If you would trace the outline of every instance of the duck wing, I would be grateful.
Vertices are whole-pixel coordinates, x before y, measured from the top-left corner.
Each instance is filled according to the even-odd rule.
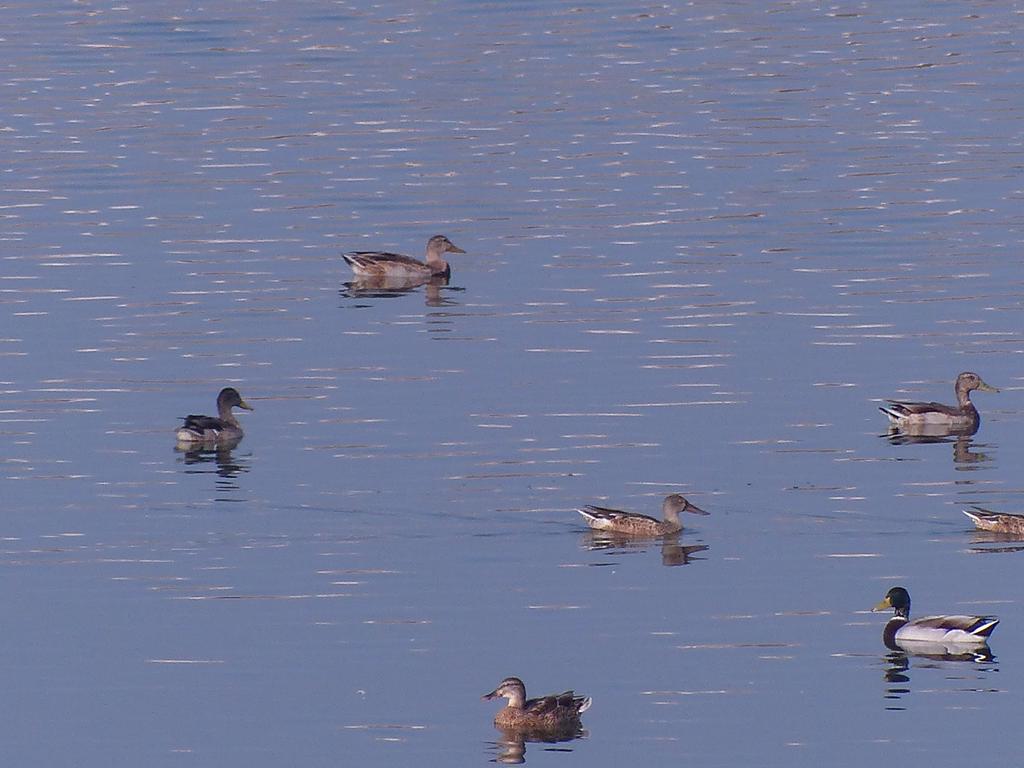
[[[590,697],[576,696],[573,690],[569,690],[557,695],[558,705],[571,708],[580,714],[586,711],[591,705],[592,701]]]
[[[184,418],[183,428],[201,433],[207,431],[220,431],[225,427],[225,423],[221,419],[214,417],[202,415],[189,415]]]
[[[559,695],[548,695],[541,697],[527,700],[524,705],[523,709],[525,713],[540,716],[554,711],[558,706]]]
[[[950,639],[968,636],[980,639],[987,639],[991,634],[999,622],[998,618],[991,616],[942,615],[925,617],[912,621],[898,634],[913,637],[920,630],[929,637],[934,637],[935,632],[945,632]]]
[[[348,264],[363,265],[377,263],[385,263],[398,264],[415,267],[423,267],[424,263],[421,261],[408,256],[388,252],[366,251],[354,251],[343,254],[343,257]]]
[[[590,707],[590,697],[580,697],[575,695],[574,691],[569,690],[558,694],[553,694],[529,700],[524,704],[524,712],[534,716],[540,716],[555,712],[562,708],[569,708],[578,714]]]
[[[641,520],[647,520],[653,523],[659,523],[657,519],[647,515],[592,505],[586,505],[578,509],[578,512],[585,518],[589,520],[600,520],[609,521],[620,520],[626,518]]]
[[[895,414],[900,417],[905,417],[913,415],[936,414],[951,416],[961,416],[963,411],[957,406],[951,406],[936,402],[922,402],[891,400],[886,400],[886,406],[880,408],[883,412]]]

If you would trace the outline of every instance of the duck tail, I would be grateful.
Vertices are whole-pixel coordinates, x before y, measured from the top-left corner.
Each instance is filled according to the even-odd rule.
[[[890,406],[879,406],[879,410],[885,414],[893,424],[898,424],[903,418],[902,414],[895,410]]]
[[[989,616],[987,617],[981,617],[977,626],[971,630],[971,634],[975,635],[979,637],[988,638],[999,623],[999,618]]]
[[[599,519],[599,516],[595,514],[592,510],[587,507],[580,507],[582,508],[577,508],[577,512],[587,521],[593,521]]]
[[[963,509],[962,512],[968,517],[977,525],[982,521],[982,517],[977,513],[971,511],[967,509]]]
[[[971,519],[977,529],[998,532],[1008,530],[1002,523],[998,514],[978,506],[972,506],[973,511],[964,508],[962,512]]]

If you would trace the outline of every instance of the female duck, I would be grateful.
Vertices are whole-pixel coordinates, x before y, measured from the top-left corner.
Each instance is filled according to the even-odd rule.
[[[1024,515],[1008,513],[998,513],[974,506],[973,511],[963,510],[964,514],[968,516],[974,523],[977,529],[991,532],[1007,534],[1018,536],[1024,536]]]
[[[980,423],[980,415],[970,399],[970,392],[974,390],[989,392],[1000,392],[997,388],[991,386],[984,382],[979,375],[973,372],[961,372],[957,378],[955,385],[957,406],[950,406],[935,402],[920,402],[888,400],[879,408],[889,418],[891,426],[900,429],[939,427],[954,430],[976,431]]]
[[[709,513],[691,503],[680,494],[671,494],[664,499],[662,506],[663,520],[658,520],[647,515],[590,505],[585,506],[577,510],[584,518],[589,527],[596,530],[628,535],[657,537],[682,531],[683,526],[679,517],[680,512],[689,512],[701,515],[708,515]]]
[[[248,410],[254,410],[241,397],[237,390],[229,386],[221,390],[217,398],[218,417],[199,415],[190,415],[184,418],[184,423],[176,432],[177,442],[182,443],[202,443],[225,442],[241,439],[244,433],[240,424],[232,412],[233,406]]]
[[[434,277],[449,278],[451,273],[450,266],[443,258],[444,253],[466,253],[463,249],[456,246],[444,235],[435,235],[427,242],[425,262],[406,256],[387,252],[363,251],[344,253],[343,257],[358,278],[368,278],[395,277],[402,278],[413,277],[427,279]]]
[[[555,731],[580,727],[580,715],[591,707],[592,698],[576,696],[572,690],[527,700],[524,682],[516,677],[508,677],[502,681],[494,691],[483,696],[481,700],[507,699],[507,706],[498,712],[494,719],[495,726],[505,729]]]
[[[883,641],[888,648],[895,650],[904,650],[915,643],[945,646],[987,646],[988,638],[999,622],[998,618],[991,616],[941,615],[910,620],[910,595],[904,587],[893,587],[872,610],[877,611],[894,608],[894,615],[887,623],[883,631]]]

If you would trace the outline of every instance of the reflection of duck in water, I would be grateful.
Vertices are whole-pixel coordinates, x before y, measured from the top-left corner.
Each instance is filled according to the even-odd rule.
[[[233,442],[237,444],[244,434],[240,424],[232,412],[232,408],[237,407],[249,410],[254,410],[241,397],[237,390],[230,386],[221,390],[217,398],[218,417],[199,415],[190,415],[184,418],[184,423],[176,432],[177,441],[181,444],[209,444]]]
[[[883,641],[888,648],[924,655],[962,654],[974,647],[987,645],[989,637],[999,622],[998,618],[991,616],[939,615],[910,620],[910,595],[904,587],[893,587],[872,610],[877,611],[893,608],[895,614],[887,623],[883,631]]]
[[[588,526],[594,530],[612,532],[625,535],[655,537],[679,532],[684,528],[679,518],[680,512],[690,512],[696,514],[705,515],[709,513],[692,504],[680,494],[671,494],[664,499],[662,506],[663,520],[658,520],[647,515],[590,505],[585,506],[577,510],[584,518]]]
[[[343,258],[351,267],[356,276],[361,279],[372,278],[376,279],[385,278],[398,279],[421,278],[425,280],[434,277],[449,278],[451,273],[450,266],[443,258],[444,253],[466,253],[463,249],[456,246],[444,235],[435,235],[427,242],[425,262],[406,256],[389,252],[371,251],[356,251],[343,254]]]
[[[501,737],[494,744],[498,751],[493,761],[502,764],[522,764],[526,762],[526,743],[554,744],[567,742],[588,736],[588,732],[578,724],[561,730],[535,730],[497,727]],[[558,751],[572,751],[568,748],[558,748]]]
[[[887,687],[884,695],[886,699],[897,701],[912,693],[910,670],[912,658],[926,659],[920,666],[934,668],[938,666],[933,662],[972,662],[978,665],[977,669],[982,672],[995,668],[995,658],[986,644],[960,652],[935,654],[898,651],[890,651],[885,657],[885,665],[884,676]],[[890,709],[904,709],[894,703],[886,706]]]
[[[964,514],[970,518],[978,530],[1024,537],[1024,515],[1008,513],[997,513],[974,505],[971,510],[962,510]]]
[[[879,408],[889,419],[891,428],[910,433],[937,436],[944,434],[974,434],[980,425],[980,415],[970,399],[970,391],[977,390],[997,393],[999,390],[985,383],[978,374],[971,372],[961,372],[957,378],[955,385],[957,406],[950,406],[935,402],[923,402],[888,400]]]
[[[581,726],[580,715],[591,707],[591,697],[576,696],[572,690],[527,700],[524,682],[517,677],[508,677],[502,681],[495,690],[483,696],[483,700],[505,698],[508,704],[495,715],[494,724],[498,728],[523,732],[539,737],[547,734],[556,735],[565,732],[575,733]]]
[[[957,469],[967,470],[974,468],[974,465],[992,461],[992,457],[984,451],[974,451],[970,449],[975,445],[982,448],[989,447],[985,444],[976,444],[968,437],[961,436],[954,441],[953,450],[953,459]]]
[[[426,275],[384,275],[357,276],[354,280],[345,284],[346,289],[345,294],[354,298],[368,297],[373,298],[388,298],[402,295],[413,291],[423,285],[442,287],[448,285],[448,278],[441,275],[436,276]]]
[[[591,551],[605,551],[611,553],[630,551],[646,551],[655,542],[660,548],[662,566],[678,566],[690,564],[692,560],[702,560],[693,556],[710,548],[706,544],[682,545],[680,532],[657,537],[643,537],[604,531],[588,530],[583,535],[582,546]]]
[[[418,276],[394,277],[385,275],[378,277],[356,277],[351,281],[344,283],[340,293],[344,298],[359,299],[395,298],[412,293],[424,285],[425,305],[432,307],[452,306],[458,303],[442,294],[442,288],[447,293],[465,290],[463,288],[449,287],[449,278],[442,276]]]
[[[976,448],[987,448],[989,444],[977,443],[971,437],[977,430],[952,430],[945,428],[929,428],[930,434],[925,431],[903,432],[892,427],[887,434],[883,435],[891,444],[895,446],[945,443],[952,445],[954,466],[960,470],[972,470],[976,465],[993,461],[992,455],[982,450],[972,450]]]
[[[179,443],[174,450],[184,453],[184,464],[189,467],[212,463],[216,464],[216,475],[226,479],[232,479],[243,473],[248,472],[248,461],[234,456],[233,451],[238,445],[240,440],[223,441],[212,444],[208,443]]]

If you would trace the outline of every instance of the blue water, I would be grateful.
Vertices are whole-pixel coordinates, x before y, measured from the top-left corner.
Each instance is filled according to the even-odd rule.
[[[220,2],[192,8],[15,4],[5,9],[0,181],[0,416],[7,700],[0,729],[11,762],[55,765],[482,764],[503,754],[487,693],[506,675],[522,676],[533,695],[572,688],[593,698],[582,740],[524,746],[528,764],[821,765],[902,759],[916,765],[977,749],[992,763],[1013,760],[1024,612],[1016,587],[1020,544],[979,537],[959,510],[969,504],[1020,512],[1022,338],[1020,21],[1012,6],[909,2],[841,7],[737,2],[686,7],[458,2],[431,6]],[[880,641],[885,616],[865,613],[897,582],[910,588],[916,611],[997,613],[992,660],[892,659]],[[884,439],[883,397],[949,401],[958,371],[976,370],[1003,393],[976,395],[983,427],[963,442],[899,445]],[[417,255],[436,232],[460,245],[449,286],[386,296],[353,293],[341,251],[379,248]],[[712,515],[688,518],[678,545],[698,548],[686,562],[659,542],[597,548],[573,509],[592,502],[655,514],[668,492],[682,492]],[[211,410],[223,385],[235,385],[255,410],[241,414],[247,437],[230,453],[189,456],[173,449],[176,417]]]

